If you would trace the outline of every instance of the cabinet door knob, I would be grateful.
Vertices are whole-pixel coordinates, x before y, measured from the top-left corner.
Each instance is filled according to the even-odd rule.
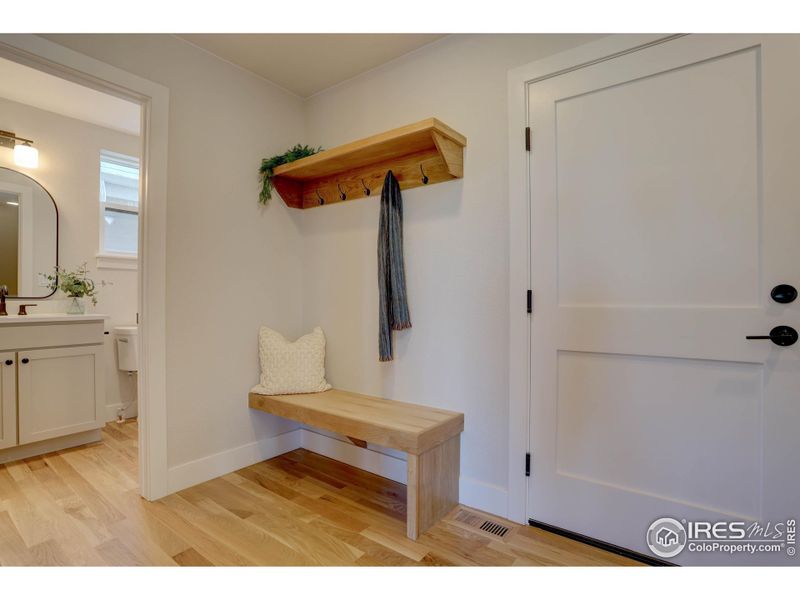
[[[9,366],[13,365],[13,361],[12,359],[8,359],[6,360],[5,361],[5,365]]]
[[[21,360],[22,364],[27,364],[29,363],[29,359],[28,358],[24,358],[22,359]]]

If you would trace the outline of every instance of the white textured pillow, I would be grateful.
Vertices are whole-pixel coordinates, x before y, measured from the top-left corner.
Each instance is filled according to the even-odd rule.
[[[262,326],[259,332],[259,342],[261,373],[260,384],[252,388],[253,392],[269,395],[322,392],[332,388],[325,378],[325,337],[321,327],[315,327],[312,332],[303,336],[294,342],[287,341],[284,336],[268,327]]]

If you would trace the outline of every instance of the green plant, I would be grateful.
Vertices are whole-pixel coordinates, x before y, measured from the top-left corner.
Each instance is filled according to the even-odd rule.
[[[275,168],[281,165],[293,162],[299,159],[314,155],[323,149],[321,148],[312,148],[306,145],[297,144],[292,148],[282,154],[266,159],[262,159],[261,165],[259,170],[262,186],[259,196],[259,203],[266,204],[269,199],[271,199],[273,187],[272,180]]]
[[[60,267],[56,267],[53,274],[43,274],[49,282],[50,289],[54,291],[58,288],[69,297],[86,297],[91,299],[93,305],[97,305],[97,293],[94,282],[87,275],[89,273],[86,262],[75,270],[69,272]]]

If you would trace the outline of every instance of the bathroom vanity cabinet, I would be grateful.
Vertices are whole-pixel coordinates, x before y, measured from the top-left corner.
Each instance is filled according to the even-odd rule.
[[[0,463],[98,440],[105,420],[105,390],[104,315],[30,315],[22,317],[0,317]]]

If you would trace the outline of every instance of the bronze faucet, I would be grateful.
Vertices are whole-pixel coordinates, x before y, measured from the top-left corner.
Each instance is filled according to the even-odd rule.
[[[8,289],[6,285],[0,285],[0,316],[7,316],[6,305],[5,299],[8,294]]]
[[[20,304],[19,307],[18,316],[27,316],[28,314],[25,307],[38,306],[37,304]]]

